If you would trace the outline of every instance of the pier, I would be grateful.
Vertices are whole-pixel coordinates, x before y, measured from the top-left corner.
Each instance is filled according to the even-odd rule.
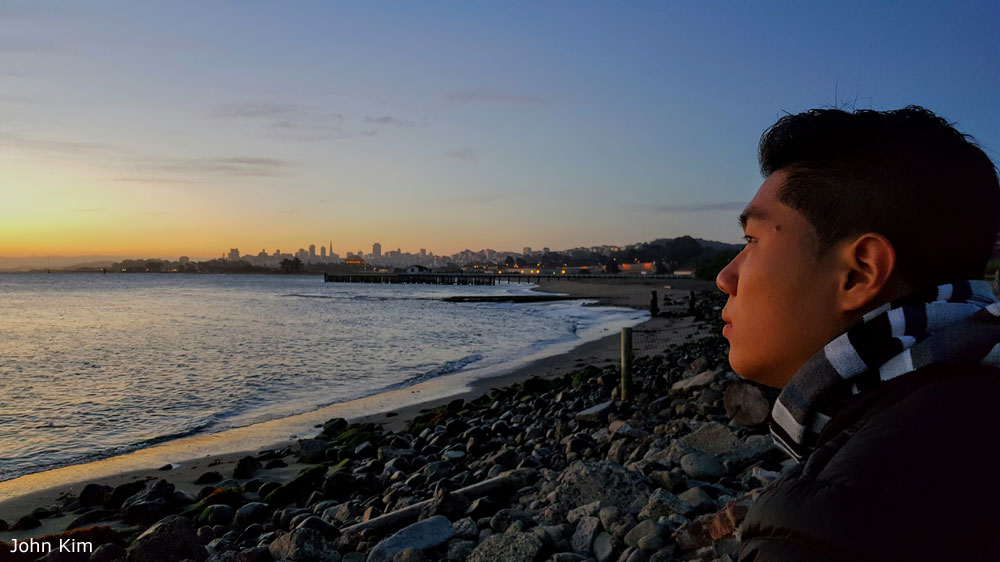
[[[545,281],[569,279],[634,280],[665,279],[677,279],[681,277],[670,275],[587,275],[569,274],[555,275],[533,274],[479,274],[457,273],[339,273],[335,274],[325,273],[324,282],[347,283],[405,284],[464,285],[492,285],[518,283],[534,283],[539,284]]]

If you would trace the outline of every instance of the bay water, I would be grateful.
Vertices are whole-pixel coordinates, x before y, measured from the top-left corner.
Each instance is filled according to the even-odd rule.
[[[504,373],[520,358],[543,355],[547,349],[560,350],[641,322],[649,314],[629,309],[585,305],[585,300],[527,304],[443,302],[443,297],[526,294],[528,285],[464,286],[346,284],[324,283],[321,276],[135,274],[0,274],[0,480],[115,455],[188,435],[218,432],[283,417],[441,377],[473,371],[486,377]]]

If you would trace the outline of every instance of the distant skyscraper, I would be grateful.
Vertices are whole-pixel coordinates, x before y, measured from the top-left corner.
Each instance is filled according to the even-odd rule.
[[[550,253],[550,248],[546,247],[543,248],[543,253]]]
[[[532,251],[531,248],[526,246],[526,247],[523,248],[523,252],[521,252],[525,255],[529,255]]]
[[[425,248],[421,248],[419,251],[421,257],[426,257],[427,253],[427,251]]]
[[[320,254],[321,258],[326,258],[327,254],[327,250],[325,246],[323,247],[321,247]]]
[[[381,257],[382,253],[382,247],[380,243],[376,242],[373,245],[372,251],[372,255],[375,257]]]
[[[240,258],[240,253],[238,249],[234,248],[229,250],[228,259],[231,261],[238,261]]]
[[[310,244],[309,247],[309,255],[312,259],[316,257],[316,248],[315,244]]]

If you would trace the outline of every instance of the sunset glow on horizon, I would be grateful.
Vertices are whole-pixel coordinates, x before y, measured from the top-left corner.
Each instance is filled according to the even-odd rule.
[[[653,2],[617,4],[571,2],[476,4],[462,2],[347,4],[142,3],[10,2],[0,13],[0,259],[35,256],[218,257],[233,247],[252,254],[330,245],[342,256],[380,242],[387,248],[448,254],[467,249],[521,250],[522,246],[564,248],[627,243],[685,235],[737,243],[741,234],[734,218],[760,182],[754,153],[760,133],[782,114],[830,104],[882,109],[922,104],[977,138],[995,161],[1000,147],[1000,118],[992,98],[1000,88],[996,3],[803,6],[796,4],[679,6]]]

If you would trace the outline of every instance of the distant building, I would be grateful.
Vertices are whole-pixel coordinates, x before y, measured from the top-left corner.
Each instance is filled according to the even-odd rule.
[[[543,253],[550,253],[550,248],[548,247],[544,247],[543,249]]]
[[[424,266],[418,265],[412,265],[407,268],[406,272],[409,274],[419,274],[428,273],[432,270]]]
[[[376,242],[373,244],[372,251],[372,255],[375,257],[381,257],[382,253],[382,247],[380,243]]]
[[[637,274],[649,274],[655,272],[655,263],[651,262],[647,262],[643,263],[623,263],[619,264],[620,273]]]
[[[181,256],[178,260],[179,264],[182,265],[186,265],[190,262],[190,258],[187,256]]]
[[[315,258],[316,256],[316,248],[315,244],[311,244],[310,243],[308,252],[310,258]]]
[[[531,247],[527,247],[527,246],[523,248],[523,252],[521,252],[525,255],[530,255],[532,251]]]
[[[421,248],[419,251],[420,256],[422,257],[426,257],[427,255],[427,251],[425,248]]]
[[[240,258],[240,253],[238,249],[234,248],[229,250],[228,259],[231,261],[238,261]]]
[[[360,255],[349,255],[345,261],[345,264],[350,265],[364,265],[365,263],[364,259]]]
[[[327,254],[327,250],[325,246],[320,248],[320,254],[321,258],[326,258]]]
[[[300,248],[296,253],[295,255],[299,260],[304,262],[308,260],[309,258],[309,252],[303,248]]]

